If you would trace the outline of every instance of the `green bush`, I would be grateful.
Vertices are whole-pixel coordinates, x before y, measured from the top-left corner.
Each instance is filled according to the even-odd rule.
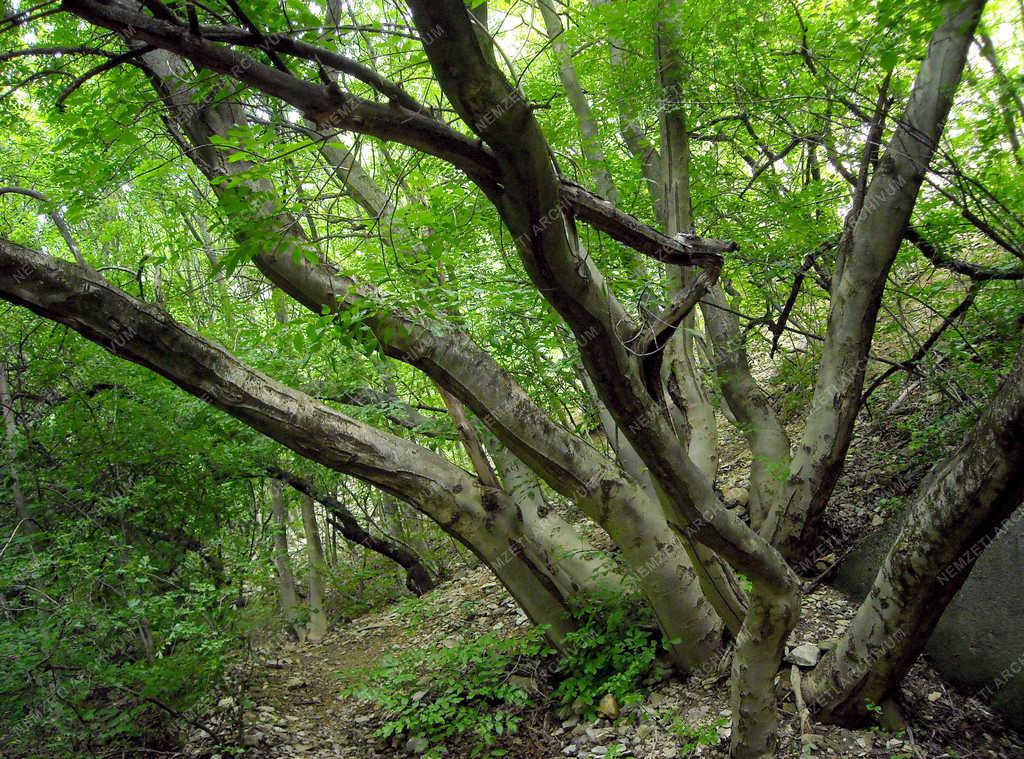
[[[711,721],[697,725],[690,725],[679,719],[675,720],[670,729],[673,734],[680,739],[683,745],[681,749],[684,756],[692,756],[702,747],[709,747],[717,745],[721,740],[719,728],[727,726],[730,721],[728,717],[718,717]]]
[[[622,706],[642,700],[642,683],[653,673],[661,647],[652,619],[638,596],[602,594],[584,598],[571,604],[571,616],[577,629],[565,638],[566,651],[559,659],[561,679],[554,692],[563,706],[593,718],[598,700],[610,692]]]
[[[453,648],[442,647],[414,650],[396,657],[387,657],[374,666],[354,673],[354,678],[364,684],[344,689],[343,694],[376,703],[386,712],[387,720],[373,734],[384,739],[396,737],[419,744],[421,754],[430,757],[447,756],[453,739],[469,740],[469,755],[475,757],[495,757],[507,755],[497,744],[503,736],[516,733],[521,712],[531,701],[523,685],[514,679],[518,666],[525,660],[536,660],[552,653],[538,627],[522,637],[502,638],[492,634]]]

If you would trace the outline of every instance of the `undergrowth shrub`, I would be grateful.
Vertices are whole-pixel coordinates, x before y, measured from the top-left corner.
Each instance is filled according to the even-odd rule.
[[[526,684],[548,692],[564,713],[574,713],[593,719],[600,699],[610,692],[622,706],[637,702],[643,699],[645,686],[659,673],[658,661],[664,650],[652,617],[636,594],[616,595],[609,593],[578,598],[570,604],[570,617],[576,629],[565,636],[563,653],[557,654],[544,640],[544,628],[534,628],[524,636],[504,638],[489,634],[457,647],[420,649],[385,658],[373,666],[348,675],[353,684],[343,689],[343,694],[374,703],[384,711],[385,721],[375,732],[376,737],[404,742],[425,757],[451,756],[452,742],[469,738],[469,749],[459,742],[459,748],[474,757],[505,757],[506,751],[498,745],[504,736],[517,732],[522,712],[535,701]],[[406,609],[423,604],[420,599],[402,604]]]
[[[126,600],[110,592],[115,573],[95,571],[95,582],[82,582],[87,560],[67,547],[61,561],[50,562],[44,576],[26,554],[0,568],[0,598],[4,599],[7,611],[0,620],[0,756],[70,758],[74,757],[136,755],[178,748],[182,713],[199,708],[220,679],[226,658],[238,640],[225,611],[227,591],[197,582],[171,592],[144,592]],[[149,584],[150,575],[141,562],[130,562],[128,582],[146,591],[158,590]],[[32,587],[45,581],[48,601],[31,607]],[[66,564],[79,571],[77,584],[70,579]]]
[[[374,666],[353,674],[360,685],[346,688],[342,693],[378,704],[386,714],[386,721],[374,733],[378,738],[403,740],[411,743],[423,757],[451,756],[449,743],[457,739],[468,742],[469,757],[498,757],[508,755],[498,744],[502,737],[517,732],[521,711],[532,702],[521,680],[515,678],[522,663],[537,660],[552,653],[541,628],[533,628],[525,636],[504,638],[489,633],[468,643],[451,648],[443,647],[413,650],[394,657],[386,657]]]
[[[652,616],[637,594],[617,595],[609,593],[585,596],[570,603],[570,616],[577,628],[565,637],[566,652],[557,659],[558,681],[554,694],[564,709],[592,718],[595,714],[597,704],[605,694],[611,693],[622,706],[642,700],[644,683],[655,671],[659,655],[663,650]]]

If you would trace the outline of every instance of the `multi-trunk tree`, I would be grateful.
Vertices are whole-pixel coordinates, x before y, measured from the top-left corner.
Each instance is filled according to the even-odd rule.
[[[566,610],[576,594],[634,583],[656,616],[680,672],[699,671],[732,642],[733,754],[742,757],[773,756],[777,716],[773,684],[801,602],[797,567],[813,552],[861,410],[886,284],[906,239],[933,263],[979,281],[1021,278],[1015,268],[966,263],[940,251],[910,225],[925,182],[996,249],[1018,256],[1015,238],[957,194],[971,179],[961,171],[931,174],[985,2],[953,0],[908,11],[912,33],[881,50],[858,50],[875,68],[866,83],[856,79],[864,67],[822,54],[809,30],[828,15],[770,6],[716,18],[711,4],[594,0],[588,5],[540,0],[528,9],[451,0],[411,0],[400,9],[374,8],[361,17],[343,3],[331,3],[321,20],[302,9],[303,23],[275,9],[123,1],[65,0],[58,21],[86,42],[10,51],[5,59],[99,56],[104,62],[81,73],[58,95],[61,103],[86,97],[92,78],[128,66],[139,103],[159,110],[159,149],[179,151],[185,178],[170,189],[223,219],[222,237],[236,248],[226,258],[214,252],[209,231],[189,220],[218,275],[245,262],[326,325],[434,386],[462,448],[466,469],[434,451],[407,403],[389,404],[411,435],[391,433],[256,370],[154,304],[111,285],[88,254],[78,266],[5,239],[0,244],[0,296],[68,326],[117,355],[147,367],[312,461],[358,478],[417,508],[488,565],[534,622],[545,624],[556,647],[571,625]],[[812,675],[805,695],[822,717],[854,721],[900,682],[968,568],[951,584],[935,579],[943,566],[996,527],[1021,501],[1021,369],[1019,361],[962,447],[925,480],[873,590],[837,649]],[[827,308],[813,391],[803,423],[787,425],[758,382],[745,342],[757,326],[770,336],[772,356],[796,328],[803,281],[814,281]],[[516,360],[513,372],[482,346],[472,286],[475,277],[514,277],[514,299],[561,336],[549,355]],[[794,268],[796,281],[758,324],[742,325],[731,282],[775,237],[806,243]],[[735,70],[716,77],[725,44],[701,61],[703,32],[786,18],[798,31],[768,76],[758,69],[759,50],[738,50]],[[748,515],[727,507],[717,487],[717,411],[741,432],[751,454]],[[626,85],[598,98],[577,66],[567,24],[580,15],[608,25],[600,40],[602,75]],[[549,361],[577,392],[578,408],[562,416],[529,377],[530,361]],[[538,44],[555,65],[548,103],[527,97],[530,60],[509,57],[509,46]],[[548,501],[556,496],[605,531],[618,550],[616,568]],[[356,390],[400,401],[392,372],[377,355],[378,387]],[[591,445],[578,421],[582,409],[597,420],[612,456]],[[799,199],[822,190],[845,199],[806,214]],[[765,208],[745,209],[746,229],[730,220],[753,191]],[[544,112],[564,94],[567,109],[548,123]],[[643,45],[623,39],[629,25],[646,30]],[[231,301],[231,280],[220,278],[218,299]],[[379,244],[384,266],[359,253]],[[345,230],[377,230],[348,245]],[[800,112],[765,106],[790,97]],[[697,227],[744,243],[698,236]]]

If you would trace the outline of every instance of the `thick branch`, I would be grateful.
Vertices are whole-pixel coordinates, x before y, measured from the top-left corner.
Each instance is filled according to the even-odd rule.
[[[95,0],[65,0],[64,8],[92,23],[119,32],[130,40],[137,40],[184,57],[198,67],[210,69],[280,99],[294,107],[321,128],[348,130],[404,144],[454,164],[494,199],[501,193],[497,164],[490,150],[425,113],[418,102],[415,110],[409,107],[414,104],[392,91],[395,101],[384,105],[317,83],[304,81],[219,44],[189,34],[186,28],[137,12],[118,0],[105,4]],[[734,249],[733,244],[695,239],[686,243],[667,238],[595,195],[566,181],[562,190],[565,201],[580,219],[621,242],[651,256],[703,265],[702,261],[713,263],[721,253]],[[280,50],[305,57],[318,55],[320,51],[277,34]],[[361,69],[357,72],[373,86],[389,86]],[[333,59],[341,67],[345,61]],[[354,77],[357,69],[349,66]]]
[[[936,149],[961,78],[971,40],[985,0],[951,0],[945,4],[945,18],[933,35],[917,76],[907,106],[867,188],[860,213],[846,228],[838,248],[843,264],[834,277],[829,325],[814,393],[802,439],[793,458],[785,492],[775,504],[764,532],[791,559],[805,555],[815,541],[822,513],[842,469],[860,403],[868,357],[887,276],[897,254],[923,180]]]
[[[267,470],[268,474],[322,504],[333,518],[332,522],[347,540],[377,553],[397,563],[406,570],[408,587],[418,595],[422,595],[433,589],[434,583],[425,567],[416,555],[404,547],[382,538],[377,538],[362,528],[356,519],[344,504],[329,494],[319,490],[308,480],[301,477],[294,473],[275,466],[268,466]]]
[[[952,271],[978,281],[1003,280],[1019,280],[1024,279],[1024,267],[990,266],[979,265],[953,258],[928,240],[914,226],[908,226],[904,234],[904,238],[915,246],[934,266]]]

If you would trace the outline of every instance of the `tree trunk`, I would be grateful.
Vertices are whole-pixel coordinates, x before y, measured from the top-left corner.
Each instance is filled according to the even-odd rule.
[[[944,4],[944,20],[934,32],[912,88],[908,104],[866,190],[856,190],[837,251],[836,270],[833,277],[828,327],[813,397],[800,444],[796,446],[787,481],[761,532],[792,562],[809,555],[816,543],[824,509],[841,473],[859,409],[872,338],[887,277],[900,246],[921,185],[937,147],[961,77],[985,0],[948,0]]]
[[[286,215],[275,216],[277,205],[267,202],[265,222],[283,242],[253,259],[268,278],[318,315],[326,307],[334,311],[366,306],[362,316],[388,355],[420,369],[466,405],[497,438],[556,491],[573,500],[613,537],[614,542],[628,549],[623,556],[647,587],[643,588],[669,638],[680,642],[672,647],[673,659],[684,672],[707,664],[720,650],[721,624],[701,592],[692,567],[658,508],[637,508],[645,500],[634,484],[580,438],[568,434],[485,352],[480,350],[470,337],[448,325],[387,311],[373,291],[325,266],[315,266],[294,254],[309,244],[296,235],[297,225]],[[210,137],[227,135],[232,126],[246,122],[239,108],[223,102],[218,109],[194,109],[187,86],[176,76],[174,59],[160,52],[145,55],[167,80],[156,85],[196,146],[186,153],[212,179],[246,170],[246,161],[236,161]],[[262,197],[273,197],[273,187],[266,182],[250,189]],[[339,176],[352,176],[357,165],[349,154]],[[373,188],[364,182],[352,192],[369,196]]]
[[[17,429],[7,367],[0,361],[0,411],[3,417],[5,446],[4,453],[6,460],[8,476],[10,483],[14,512],[20,524],[20,529],[24,535],[31,537],[40,531],[29,511],[21,486],[16,459],[17,453],[15,444],[17,433]]]
[[[827,654],[806,682],[805,698],[820,719],[852,725],[868,723],[870,715],[865,703],[879,703],[896,687],[925,646],[945,608],[969,576],[975,562],[1024,499],[1024,351],[1020,352],[1012,371],[957,450],[931,471],[915,494],[903,520],[901,531],[886,557],[870,591],[834,652]]]
[[[323,576],[326,568],[321,540],[314,509],[313,499],[304,494],[300,499],[308,560],[308,571],[307,575],[308,591],[307,603],[309,610],[308,638],[315,641],[322,639],[328,629],[328,625],[324,602]]]
[[[768,759],[776,756],[778,721],[774,685],[787,638],[797,622],[800,609],[796,583],[785,592],[773,587],[763,587],[755,580],[749,608],[735,646],[730,684],[730,701],[733,711],[733,733],[729,756],[741,759]]]
[[[389,536],[399,540],[406,540],[407,536],[405,532],[398,501],[386,494],[381,494],[379,505],[379,517],[385,533]]]
[[[693,540],[680,541],[679,536],[669,531],[675,542],[680,542],[688,558],[688,563],[695,573],[705,598],[715,610],[732,636],[738,635],[747,609],[746,595],[736,580],[735,573],[712,550]],[[597,408],[599,420],[611,447],[623,467],[640,485],[653,509],[658,509],[658,496],[654,482],[645,466],[598,397],[588,377],[583,373],[583,381]],[[647,582],[654,582],[657,578],[652,578]]]
[[[518,504],[524,520],[524,533],[531,538],[532,545],[539,546],[545,535],[560,549],[559,555],[538,557],[546,565],[553,567],[552,579],[567,597],[583,593],[595,594],[604,591],[623,591],[623,579],[609,558],[584,540],[572,525],[565,521],[545,499],[536,476],[521,462],[492,438],[488,442],[496,465],[501,474],[504,489]]]
[[[274,560],[278,575],[279,591],[282,614],[290,634],[295,637],[302,637],[297,623],[298,611],[298,603],[294,580],[290,562],[287,533],[288,525],[288,510],[281,483],[271,478],[268,482],[271,500],[273,528]]]
[[[770,507],[780,499],[790,459],[790,441],[777,414],[752,375],[746,351],[744,334],[739,328],[739,320],[732,312],[722,286],[716,285],[707,294],[700,305],[709,342],[712,367],[726,403],[734,418],[734,424],[744,436],[751,453],[749,500],[750,524],[759,531],[766,521]]]
[[[205,402],[223,410],[306,458],[384,489],[412,503],[473,552],[490,567],[535,624],[547,625],[548,636],[557,647],[571,628],[566,602],[548,576],[524,552],[520,510],[506,494],[483,487],[463,470],[425,448],[347,416],[244,365],[219,345],[210,343],[157,308],[134,299],[94,273],[0,238],[0,297],[74,329],[108,351],[156,371]]]

